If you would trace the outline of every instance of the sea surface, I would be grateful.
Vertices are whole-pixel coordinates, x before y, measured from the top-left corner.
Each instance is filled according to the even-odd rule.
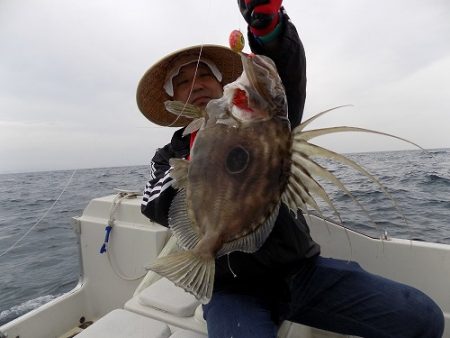
[[[91,199],[115,193],[114,188],[142,191],[149,174],[149,166],[133,166],[127,167],[104,168],[8,174],[0,174],[0,325],[5,323],[57,297],[73,288],[79,280],[78,248],[75,234],[72,229],[72,217],[80,215]],[[348,167],[327,161],[320,162],[338,177],[367,211],[363,212],[351,198],[331,185],[323,183],[346,226],[371,236],[378,237],[386,230],[389,236],[450,244],[450,149],[440,149],[423,152],[419,150],[349,154],[349,157],[361,164],[378,178],[395,201],[397,209],[380,187]],[[333,219],[338,217],[322,202],[321,208],[324,215]],[[14,244],[28,232],[18,244]]]

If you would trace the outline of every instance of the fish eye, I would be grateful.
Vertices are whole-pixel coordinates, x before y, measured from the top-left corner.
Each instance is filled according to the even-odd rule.
[[[226,167],[228,171],[232,174],[237,174],[242,172],[247,168],[249,161],[250,158],[249,153],[246,149],[241,146],[237,146],[230,151],[226,159]]]

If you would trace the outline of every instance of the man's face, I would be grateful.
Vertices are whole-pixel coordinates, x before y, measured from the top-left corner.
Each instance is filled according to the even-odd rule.
[[[195,73],[197,63],[194,62],[182,67],[177,75],[172,80],[174,95],[172,99],[183,102],[187,102],[201,108],[205,108],[208,102],[212,99],[220,98],[222,96],[223,90],[222,86],[216,78],[208,66],[202,63],[199,63],[197,71]],[[194,76],[195,74],[195,81],[192,83]]]

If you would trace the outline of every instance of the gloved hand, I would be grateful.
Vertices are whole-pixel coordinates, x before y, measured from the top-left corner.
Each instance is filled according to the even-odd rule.
[[[279,20],[279,11],[283,0],[238,0],[241,13],[250,27],[250,31],[256,36],[263,36],[272,32],[277,25]]]

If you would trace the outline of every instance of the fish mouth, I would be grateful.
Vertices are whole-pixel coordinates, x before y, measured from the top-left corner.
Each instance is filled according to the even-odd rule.
[[[265,56],[259,55],[240,53],[243,70],[241,76],[234,81],[225,85],[223,89],[223,94],[221,98],[217,99],[213,98],[208,104],[206,108],[209,117],[213,116],[222,123],[227,123],[234,125],[257,123],[269,120],[274,117],[287,120],[287,102],[284,87],[280,77],[278,74],[275,63],[269,58]]]
[[[275,64],[271,58],[261,55],[240,53],[243,67],[243,77],[238,88],[234,91],[232,103],[234,104],[232,111],[233,115],[240,120],[266,120],[271,118],[276,115],[287,115],[287,104],[284,89]],[[242,98],[243,94],[238,91],[245,91],[246,100]]]
[[[273,81],[275,75],[277,75],[276,67],[272,60],[268,58],[263,58],[262,56],[253,54],[247,54],[241,53],[241,57],[243,68],[246,74],[250,84],[256,91],[259,95],[267,100],[270,98],[272,93],[268,92],[267,87],[267,81]]]

